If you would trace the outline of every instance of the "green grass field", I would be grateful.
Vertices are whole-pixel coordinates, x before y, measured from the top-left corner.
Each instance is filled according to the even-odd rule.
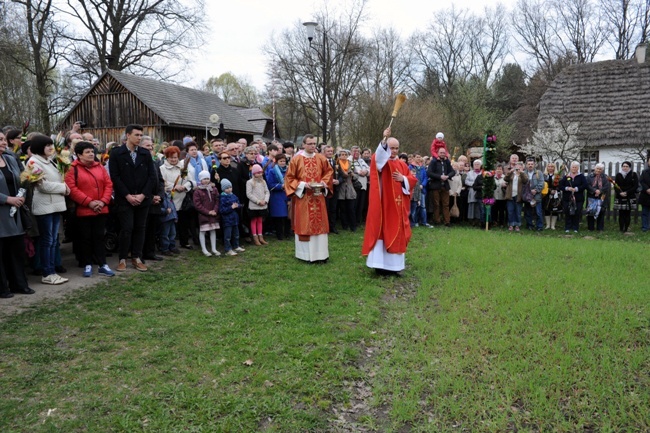
[[[254,432],[258,431],[503,432],[650,432],[650,291],[646,274],[648,236],[625,237],[610,230],[593,238],[568,237],[556,232],[512,234],[499,230],[489,232],[461,227],[450,229],[416,229],[408,251],[405,277],[376,277],[360,257],[361,233],[330,236],[330,263],[310,266],[293,258],[293,242],[272,240],[267,247],[252,247],[237,257],[204,258],[198,251],[188,252],[151,273],[123,275],[72,296],[62,302],[46,304],[3,321],[0,339],[0,432]]]

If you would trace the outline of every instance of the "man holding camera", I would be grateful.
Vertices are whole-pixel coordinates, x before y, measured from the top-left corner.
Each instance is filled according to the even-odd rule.
[[[507,207],[509,231],[520,231],[524,186],[528,182],[528,178],[523,169],[523,163],[518,162],[518,156],[515,162],[512,157],[510,158],[511,165],[508,172],[505,177],[505,181],[507,185],[505,198]]]

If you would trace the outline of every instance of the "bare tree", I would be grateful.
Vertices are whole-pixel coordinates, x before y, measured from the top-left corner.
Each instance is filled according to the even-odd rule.
[[[83,31],[66,36],[71,43],[71,55],[67,58],[91,79],[98,76],[107,69],[136,71],[141,74],[156,76],[162,78],[169,78],[179,71],[170,70],[162,60],[182,59],[185,51],[198,47],[202,40],[202,13],[204,7],[203,0],[188,0],[184,1],[168,0],[66,0],[66,6],[60,10],[71,16]]]
[[[403,41],[394,28],[383,28],[375,31],[368,41],[368,56],[367,67],[362,79],[359,84],[355,99],[343,119],[344,130],[347,141],[364,146],[375,146],[379,136],[387,124],[393,106],[395,95],[405,90],[408,77],[407,72],[409,65],[407,54],[403,48]]]
[[[605,42],[607,36],[605,23],[598,12],[599,12],[592,0],[552,0],[558,22],[557,28],[559,39],[563,47],[563,52],[571,52],[575,54],[578,63],[587,63],[592,62],[601,49]]]
[[[473,19],[467,9],[457,10],[454,6],[450,8],[437,12],[425,32],[414,33],[411,43],[416,63],[416,72],[419,76],[412,76],[415,82],[421,81],[421,77],[433,74],[438,74],[443,93],[448,93],[454,86],[457,80],[464,80],[470,75],[474,67],[471,51],[471,44]]]
[[[26,58],[22,56],[12,56],[16,62],[34,76],[37,94],[37,111],[38,123],[42,131],[47,133],[51,131],[50,115],[55,113],[50,113],[50,100],[55,83],[57,65],[61,51],[58,42],[62,34],[62,26],[54,21],[53,0],[11,0],[15,3],[23,7],[26,27],[25,35],[29,43],[30,57]],[[17,29],[20,33],[23,29]]]
[[[38,98],[34,77],[20,64],[30,64],[31,54],[24,33],[20,34],[9,29],[3,24],[0,33],[0,127],[7,125],[17,125],[26,119],[34,119],[37,111],[36,102]],[[22,21],[22,13],[15,15],[18,5],[8,5],[8,9],[3,11],[2,18],[4,22]],[[20,59],[19,63],[16,59]]]
[[[640,40],[642,32],[641,26],[643,17],[643,4],[650,4],[647,0],[600,0],[601,13],[608,27],[610,38],[609,36],[608,42],[615,51],[615,59],[629,59],[635,49],[634,42]]]
[[[476,69],[476,73],[483,78],[486,82],[491,79],[495,70],[499,70],[509,50],[509,36],[507,30],[507,16],[505,8],[501,3],[494,8],[485,7],[482,15],[475,18],[475,23],[473,27],[473,36],[470,41],[471,53],[475,59]]]
[[[537,66],[535,69],[543,71],[545,77],[549,82],[560,72],[556,67],[558,59],[564,55],[560,46],[558,26],[555,17],[549,14],[548,5],[542,0],[518,0],[512,14],[511,22],[516,36],[515,40],[521,50],[533,59]]]
[[[266,49],[270,62],[276,65],[272,72],[272,78],[276,80],[278,91],[283,95],[293,95],[299,102],[301,109],[301,115],[306,121],[307,131],[318,125],[330,131],[331,144],[336,145],[338,138],[337,130],[346,111],[354,98],[357,87],[363,76],[366,66],[366,43],[360,34],[360,28],[365,16],[364,10],[365,0],[360,0],[339,17],[325,9],[316,15],[316,20],[319,24],[316,35],[312,43],[308,41],[304,28],[300,23],[296,23],[293,29],[284,32],[279,39],[274,38]],[[322,126],[323,104],[325,104],[327,124]]]

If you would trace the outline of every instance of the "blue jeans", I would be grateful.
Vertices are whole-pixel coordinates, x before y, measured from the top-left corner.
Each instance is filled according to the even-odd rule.
[[[58,236],[60,224],[60,213],[52,213],[54,214],[40,215],[36,216],[40,237],[40,255],[42,270],[42,274],[44,277],[55,273],[55,259],[58,247]]]
[[[410,200],[410,212],[409,216],[410,224],[411,227],[414,227],[417,222],[417,210],[419,205],[417,201]]]
[[[650,230],[650,206],[648,206],[642,205],[641,219],[642,223],[642,231],[645,232],[649,230]]]
[[[160,228],[161,231],[160,236],[160,248],[161,252],[169,251],[175,248],[176,228],[176,224],[174,220],[170,220],[161,223]]]
[[[239,248],[239,231],[238,226],[228,226],[223,228],[224,236],[224,241],[225,251],[227,252],[235,248]]]
[[[426,200],[426,196],[427,192],[425,188],[422,191],[420,200],[417,207],[416,213],[416,217],[415,222],[421,225],[427,225]]]
[[[536,214],[536,226],[537,230],[543,230],[543,215],[542,204],[541,200],[536,202],[534,209],[529,203],[524,203],[524,210],[527,226],[527,228],[532,229],[536,227],[533,224],[533,215]]]
[[[521,226],[521,208],[522,206],[520,202],[517,202],[516,197],[515,199],[507,200],[507,204],[508,224],[510,226]]]

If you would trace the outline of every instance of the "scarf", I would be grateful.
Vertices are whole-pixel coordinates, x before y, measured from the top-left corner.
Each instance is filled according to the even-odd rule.
[[[348,172],[350,166],[350,162],[349,160],[345,160],[339,159],[339,165],[342,170],[346,173]]]
[[[203,189],[207,191],[208,192],[208,196],[211,202],[212,200],[213,202],[212,193],[213,187],[211,183],[207,185],[199,184],[198,187],[199,189]]]
[[[275,165],[274,165],[272,169],[274,174],[276,178],[279,182],[283,182],[284,180],[284,173],[286,173],[287,166],[285,166],[282,170],[277,164]]]
[[[595,175],[593,180],[592,183],[592,187],[594,187],[599,190],[602,190],[602,175]]]
[[[632,171],[630,170],[629,170],[626,172],[625,172],[621,170],[619,173],[624,179],[625,179],[627,175]]]

